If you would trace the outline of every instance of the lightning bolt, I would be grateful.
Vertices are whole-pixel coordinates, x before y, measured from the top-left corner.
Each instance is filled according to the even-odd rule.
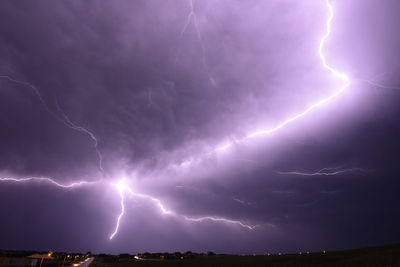
[[[197,35],[197,36],[200,42],[202,39],[201,34],[198,27],[197,22],[197,17],[194,11],[194,7],[193,0],[191,0],[189,1],[190,5],[190,11],[188,15],[186,23],[183,28],[180,34],[181,38],[183,36],[191,22],[192,20],[194,25]]]
[[[294,122],[303,117],[312,111],[328,103],[343,93],[349,87],[351,83],[348,76],[328,64],[326,58],[323,53],[323,49],[326,42],[331,33],[331,26],[334,15],[334,10],[329,0],[325,0],[325,3],[329,12],[329,14],[326,25],[326,32],[321,38],[319,43],[318,54],[322,63],[322,67],[329,71],[332,75],[343,83],[335,92],[328,96],[317,101],[301,112],[285,120],[274,127],[260,130],[247,134],[244,138],[233,141],[230,141],[214,148],[212,152],[205,154],[208,156],[213,153],[226,150],[233,146],[235,144],[241,143],[250,139],[261,136],[269,135],[278,131],[293,122]],[[208,220],[222,222],[233,223],[252,230],[258,226],[250,226],[238,221],[217,217],[208,216],[196,218],[193,218],[183,215],[186,220],[196,222],[200,222]],[[201,40],[200,30],[198,30],[196,16],[193,10],[193,0],[190,1],[191,7],[191,12],[189,13],[187,22],[182,30],[181,35],[185,32],[192,18],[197,32],[199,40]],[[329,170],[325,168],[311,175],[334,175],[350,170],[340,170],[332,172],[324,172]],[[182,162],[181,166],[188,166],[195,162],[199,162],[192,159],[187,159]],[[300,172],[292,172],[298,174]]]
[[[212,152],[215,153],[221,151],[227,150],[235,144],[244,142],[250,139],[271,134],[298,120],[314,110],[328,103],[343,93],[350,86],[350,80],[348,76],[329,65],[323,53],[323,49],[326,41],[331,33],[331,23],[334,17],[334,10],[329,0],[325,0],[329,15],[327,20],[326,33],[320,38],[318,53],[322,63],[322,67],[331,73],[336,78],[342,82],[342,85],[330,95],[317,101],[301,112],[283,121],[274,127],[263,129],[253,132],[247,134],[244,138],[228,142],[214,148]],[[154,197],[146,194],[134,192],[126,183],[125,179],[121,179],[117,184],[110,183],[110,185],[116,187],[120,197],[121,210],[118,216],[115,228],[113,232],[109,237],[110,240],[116,236],[120,227],[120,223],[125,213],[125,205],[126,195],[139,198],[145,199],[154,203],[163,214],[178,217],[190,222],[200,222],[207,221],[220,222],[238,225],[249,230],[253,230],[260,225],[249,225],[237,220],[233,220],[221,217],[208,216],[200,217],[191,217],[184,215],[180,215],[166,208],[160,199]],[[31,84],[26,82],[17,80],[9,76],[2,75],[0,78],[6,79],[12,82],[29,87],[34,91],[48,112],[57,119],[72,129],[88,135],[93,141],[96,152],[99,158],[99,168],[103,172],[101,154],[98,149],[98,140],[92,132],[83,127],[74,124],[56,103],[57,109],[61,117],[53,112],[48,106],[37,88]],[[71,188],[88,184],[89,185],[97,182],[92,182],[82,181],[69,184],[62,184],[50,178],[44,177],[29,177],[27,178],[0,178],[0,181],[24,182],[39,181],[46,182],[62,188]],[[205,58],[205,49],[200,31],[199,30],[196,15],[194,11],[193,0],[190,0],[190,12],[186,23],[181,32],[181,36],[183,35],[192,21],[196,31],[198,39],[202,48],[203,56],[203,63],[211,80],[213,80],[209,74]],[[324,168],[317,172],[323,175],[335,175],[333,174],[344,170],[340,170],[331,172]],[[183,161],[186,166],[195,162],[191,158]]]
[[[241,204],[246,205],[250,205],[248,206],[253,205],[253,203],[245,201],[235,197],[232,197],[233,200]]]
[[[345,74],[337,70],[333,67],[328,64],[326,58],[323,53],[324,46],[327,40],[331,33],[331,27],[332,21],[334,17],[334,11],[332,6],[329,0],[325,0],[325,3],[329,12],[329,15],[326,24],[326,32],[321,38],[319,43],[318,54],[322,64],[322,67],[327,70],[336,78],[342,82],[342,85],[330,95],[315,102],[311,105],[301,112],[283,121],[274,127],[258,130],[247,134],[244,138],[238,139],[224,143],[215,147],[212,151],[208,152],[204,155],[200,155],[200,158],[208,157],[212,155],[221,151],[226,151],[234,145],[239,144],[254,138],[273,134],[291,123],[295,122],[316,109],[325,105],[333,100],[340,95],[344,93],[351,83],[349,77]],[[179,165],[186,167],[202,160],[195,160],[192,158],[181,161],[183,162]]]
[[[147,194],[134,192],[131,187],[127,183],[127,178],[122,178],[119,182],[115,184],[110,184],[116,187],[118,191],[120,196],[120,200],[121,210],[117,218],[116,224],[115,228],[113,232],[109,237],[111,241],[117,234],[120,227],[120,222],[125,213],[125,193],[133,197],[145,199],[151,201],[156,204],[156,205],[162,214],[173,216],[177,218],[183,219],[190,222],[200,222],[207,221],[222,222],[231,224],[235,224],[247,229],[252,230],[261,225],[249,225],[242,222],[238,220],[233,220],[221,217],[215,217],[211,216],[199,217],[196,218],[184,215],[179,214],[166,208],[160,199]]]
[[[148,90],[148,108],[152,108],[150,107],[154,106],[154,104],[152,100],[152,90],[150,87]]]
[[[104,170],[102,164],[102,155],[99,149],[98,148],[98,140],[94,133],[90,131],[86,128],[77,125],[73,123],[63,110],[61,109],[57,100],[55,101],[57,109],[64,119],[64,122],[69,128],[85,134],[90,137],[90,138],[93,142],[94,146],[94,148],[98,157],[98,166],[102,174],[104,174]]]
[[[345,74],[335,69],[331,66],[327,64],[327,60],[323,53],[324,46],[327,39],[331,33],[331,24],[334,17],[334,11],[332,6],[329,0],[325,0],[326,5],[329,11],[329,15],[326,26],[326,32],[324,36],[320,40],[318,51],[318,54],[321,60],[323,68],[324,68],[331,72],[333,76],[337,78],[344,83],[343,85],[337,89],[334,93],[325,98],[321,99],[310,106],[303,111],[292,117],[287,119],[276,126],[272,128],[258,131],[248,134],[244,139],[244,140],[253,138],[258,136],[271,134],[281,129],[287,125],[301,118],[309,113],[315,109],[322,106],[331,101],[340,95],[349,87],[350,83],[349,77]],[[226,145],[224,149],[228,148]]]
[[[85,134],[93,140],[94,144],[94,148],[98,157],[99,164],[99,168],[102,174],[104,170],[102,166],[102,156],[98,148],[98,140],[94,134],[94,133],[83,127],[79,126],[72,122],[66,114],[61,108],[57,100],[55,102],[58,111],[61,117],[52,110],[48,105],[44,99],[40,91],[37,87],[30,83],[25,81],[19,80],[7,75],[0,75],[0,79],[5,79],[9,81],[29,88],[34,91],[34,92],[45,109],[51,116],[69,128],[74,130]]]
[[[364,172],[365,170],[361,168],[356,168],[342,169],[339,167],[335,167],[337,168],[324,168],[315,172],[308,173],[306,172],[291,171],[287,172],[278,171],[276,172],[277,174],[288,175],[310,176],[331,176],[338,175],[351,172]]]
[[[182,29],[180,34],[180,38],[183,38],[182,37],[188,28],[191,22],[193,22],[193,25],[196,32],[197,38],[201,48],[202,54],[202,60],[203,66],[205,70],[209,80],[214,87],[216,84],[215,80],[210,73],[206,58],[206,50],[204,45],[203,38],[199,29],[197,18],[196,14],[194,10],[194,5],[193,0],[189,0],[190,7],[190,11],[187,17],[186,23]]]
[[[114,238],[114,237],[118,232],[120,225],[121,218],[122,218],[125,213],[124,193],[125,187],[122,186],[117,184],[118,192],[119,190],[120,199],[121,211],[117,218],[116,226],[114,231],[109,237],[110,240]]]
[[[85,181],[83,180],[78,182],[74,182],[69,184],[64,184],[60,183],[53,179],[48,177],[30,177],[24,178],[4,177],[0,177],[0,181],[5,182],[15,182],[19,183],[34,182],[45,182],[58,187],[63,188],[72,188],[85,185],[92,185],[97,183],[102,182],[102,180],[94,181]]]
[[[394,72],[383,72],[373,76],[372,78],[364,79],[360,78],[358,79],[354,79],[363,82],[364,82],[375,88],[385,89],[400,90],[400,87],[397,85],[383,84],[382,81],[383,77],[387,77],[388,73],[389,74],[393,75]],[[376,81],[378,80],[381,80],[381,82]]]
[[[396,86],[388,85],[381,84],[381,83],[369,80],[364,80],[362,79],[361,81],[365,82],[374,87],[378,88],[385,89],[400,90],[400,87]]]
[[[183,216],[186,220],[194,222],[200,222],[207,221],[222,222],[232,224],[236,224],[244,228],[246,228],[250,230],[254,230],[255,228],[261,226],[259,225],[249,225],[237,220],[232,220],[221,217],[215,217],[209,216],[194,218],[186,216]]]
[[[35,86],[32,84],[25,81],[19,80],[7,75],[0,75],[0,78],[8,80],[10,82],[14,83],[30,88],[35,93],[39,100],[43,105],[46,111],[57,120],[61,122],[63,121],[51,110],[42,96],[39,89]]]

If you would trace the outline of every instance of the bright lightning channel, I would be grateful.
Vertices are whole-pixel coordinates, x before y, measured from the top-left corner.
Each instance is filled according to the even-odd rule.
[[[192,222],[200,222],[207,221],[222,222],[231,224],[235,224],[247,229],[253,230],[260,225],[249,225],[242,222],[238,220],[231,220],[226,218],[220,217],[207,216],[203,217],[198,217],[196,218],[178,214],[166,208],[160,199],[154,197],[150,195],[141,193],[134,192],[130,186],[126,184],[126,179],[122,178],[119,182],[115,184],[110,184],[116,187],[119,192],[121,199],[121,210],[119,215],[118,215],[115,228],[113,232],[109,237],[111,241],[117,234],[120,227],[120,222],[125,213],[125,193],[133,197],[142,198],[154,202],[161,212],[161,213],[172,216]]]
[[[378,88],[385,89],[400,90],[400,87],[396,86],[388,85],[381,84],[381,83],[369,80],[362,79],[359,81],[361,81],[365,82],[374,87]]]
[[[345,92],[345,90],[349,87],[350,83],[349,77],[345,74],[337,70],[328,64],[326,58],[323,53],[323,49],[326,42],[331,33],[331,27],[332,21],[334,17],[334,11],[332,6],[329,0],[325,0],[326,5],[329,12],[329,15],[326,24],[326,32],[321,38],[319,43],[318,54],[322,64],[323,68],[331,72],[333,76],[344,83],[335,91],[330,95],[317,101],[311,105],[303,111],[287,119],[272,128],[264,129],[249,133],[243,138],[228,142],[215,147],[211,152],[199,156],[201,157],[206,157],[218,152],[227,150],[233,146],[233,145],[242,143],[248,140],[258,137],[272,134],[283,128],[289,124],[303,117],[312,111],[326,104]],[[200,161],[196,159],[195,161],[193,157],[182,161],[180,165],[186,167]]]
[[[58,101],[55,101],[57,109],[64,119],[64,123],[70,128],[79,132],[83,133],[87,135],[91,138],[93,142],[94,148],[98,157],[98,166],[102,174],[104,174],[104,170],[102,164],[103,158],[101,153],[99,149],[98,148],[98,140],[94,133],[90,131],[86,128],[77,125],[71,121],[64,111],[59,105]]]
[[[334,16],[333,7],[328,0],[324,0],[329,11],[329,16],[327,22],[326,33],[320,40],[318,52],[320,58],[322,62],[322,66],[333,74],[337,78],[343,82],[343,85],[331,95],[316,102],[300,113],[282,122],[273,128],[261,130],[250,133],[242,139],[236,140],[217,147],[213,151],[215,152],[228,149],[235,143],[240,143],[256,137],[270,134],[299,119],[315,109],[324,105],[343,93],[349,87],[350,83],[348,76],[340,72],[327,64],[325,56],[323,54],[323,48],[325,43],[331,32],[331,22]],[[249,225],[237,220],[232,220],[220,217],[207,216],[195,218],[183,215],[179,215],[165,208],[161,200],[149,195],[135,192],[129,187],[125,183],[123,179],[116,184],[109,184],[116,187],[120,196],[121,211],[118,217],[116,226],[109,238],[113,239],[118,232],[120,226],[120,222],[125,212],[125,194],[150,200],[155,203],[162,213],[167,215],[176,216],[192,222],[213,221],[235,224],[253,231],[259,225]],[[94,141],[94,145],[99,158],[99,165],[102,172],[102,158],[100,153],[97,148],[98,142],[94,134],[88,130],[80,126],[75,125],[60,108],[57,103],[57,108],[62,117],[62,119],[49,108],[36,87],[31,84],[11,78],[11,76],[0,76],[0,77],[19,84],[30,87],[36,94],[44,105],[47,111],[57,119],[61,121],[70,128],[86,134]],[[50,178],[44,177],[29,177],[27,178],[0,178],[0,181],[25,182],[36,181],[44,181],[63,188],[71,188],[83,185],[97,183],[82,181],[69,184],[62,184]],[[197,23],[197,19],[193,9],[193,0],[190,0],[190,6],[191,10],[188,16],[188,20],[181,33],[181,35],[185,32],[191,20],[196,30],[198,38],[202,46],[203,54],[203,63],[205,63],[204,52],[204,47]],[[186,163],[193,162],[186,159]]]
[[[335,98],[340,95],[349,87],[350,83],[348,76],[328,65],[325,57],[323,51],[324,46],[327,39],[331,33],[331,23],[334,17],[334,11],[332,6],[329,0],[326,0],[326,4],[329,11],[329,16],[327,21],[326,32],[324,36],[320,40],[318,54],[322,62],[322,66],[333,74],[336,78],[340,79],[343,83],[343,85],[331,95],[316,102],[307,108],[302,112],[297,114],[292,117],[287,119],[276,126],[272,128],[268,129],[261,130],[250,133],[242,139],[236,140],[233,142],[229,142],[216,148],[215,151],[221,151],[226,150],[231,147],[235,143],[240,143],[249,139],[260,136],[267,135],[271,134],[283,128],[287,125],[299,119],[315,109],[329,102]]]
[[[317,108],[322,106],[331,101],[340,95],[349,87],[350,83],[349,77],[345,74],[337,70],[328,64],[323,52],[324,45],[331,32],[331,23],[334,17],[334,10],[329,0],[325,0],[325,1],[329,14],[326,25],[326,33],[321,38],[319,43],[318,54],[321,60],[323,68],[331,72],[333,76],[342,81],[343,85],[338,88],[334,93],[325,98],[321,99],[310,106],[300,113],[289,118],[272,128],[257,131],[250,133],[243,138],[235,141],[236,142],[229,142],[215,148],[212,152],[213,153],[226,150],[233,146],[234,144],[241,143],[250,139],[257,137],[271,134],[283,128],[289,124],[301,118]],[[236,221],[223,218],[209,216],[196,218],[192,218],[185,216],[182,217],[188,221],[199,222],[207,220],[237,224],[243,227],[253,230],[256,226],[247,225],[239,221]],[[190,22],[192,17],[199,37],[200,37],[196,21],[196,17],[193,10],[193,0],[190,1],[191,7],[191,12],[189,13],[187,22],[181,33],[182,36]],[[121,213],[118,218],[115,232],[110,237],[111,240],[118,231],[119,223],[124,211],[124,205],[122,200],[121,204],[122,208]],[[188,166],[195,162],[191,159],[183,160],[183,163]],[[150,199],[154,199],[162,208],[161,201],[152,197],[146,195]],[[127,186],[124,186],[124,191],[132,193],[134,192]]]
[[[93,181],[84,181],[84,180],[67,184],[63,184],[58,182],[51,178],[47,177],[30,177],[24,178],[4,177],[0,177],[0,181],[5,182],[15,182],[19,183],[36,182],[44,182],[63,188],[73,188],[79,186],[88,185],[92,185],[100,182],[103,180]]]
[[[195,29],[198,41],[201,47],[202,55],[202,60],[203,66],[205,70],[209,80],[214,87],[216,83],[214,79],[210,73],[206,58],[206,50],[204,45],[203,38],[200,31],[197,20],[197,16],[194,10],[194,5],[193,0],[189,0],[190,7],[190,11],[187,17],[187,20],[184,26],[181,31],[180,35],[181,39],[182,37],[186,31],[190,24],[192,22]]]
[[[236,224],[242,227],[246,228],[250,230],[254,230],[257,227],[259,227],[259,225],[248,225],[243,223],[243,222],[236,220],[232,220],[221,217],[216,217],[208,216],[196,218],[192,218],[187,216],[183,216],[186,220],[194,222],[202,222],[208,220],[218,222],[223,222],[232,224]]]
[[[307,173],[307,172],[291,171],[285,172],[279,171],[275,172],[278,174],[285,175],[289,175],[308,176],[331,176],[354,172],[364,172],[365,170],[361,168],[355,168],[343,169],[339,168],[324,168],[315,172],[311,172]]]
[[[125,213],[124,193],[124,187],[120,186],[122,185],[117,185],[117,187],[119,191],[120,199],[121,211],[117,219],[116,226],[114,231],[110,236],[109,238],[110,240],[114,238],[114,237],[118,232],[120,225],[120,221],[123,216]]]
[[[85,134],[90,137],[93,141],[95,150],[98,157],[98,161],[99,169],[103,175],[104,171],[102,164],[102,155],[98,148],[98,140],[93,132],[92,132],[86,128],[79,126],[72,122],[66,114],[61,108],[57,100],[55,102],[57,109],[58,113],[61,114],[61,117],[51,109],[44,99],[40,91],[37,87],[30,83],[25,81],[19,80],[7,75],[0,75],[0,79],[5,79],[9,81],[23,86],[28,87],[33,90],[36,95],[46,111],[55,119],[66,126],[71,129]]]

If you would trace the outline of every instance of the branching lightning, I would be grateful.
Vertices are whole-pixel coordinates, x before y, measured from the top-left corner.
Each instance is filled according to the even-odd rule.
[[[120,225],[120,221],[123,216],[125,213],[125,200],[124,195],[127,194],[134,197],[144,198],[152,201],[156,203],[156,204],[163,214],[167,214],[171,215],[174,213],[166,209],[160,200],[149,195],[134,192],[127,184],[125,178],[123,178],[115,184],[110,183],[117,188],[121,199],[120,203],[121,207],[121,211],[117,218],[115,229],[114,231],[109,237],[110,240],[114,238],[114,237],[118,232]]]
[[[7,75],[0,75],[1,80],[2,79],[5,79],[13,83],[15,83],[23,86],[28,87],[32,90],[33,90],[36,95],[41,103],[42,103],[46,111],[57,120],[63,123],[63,122],[60,117],[51,110],[42,96],[39,89],[35,86],[32,84],[25,81],[19,80]]]
[[[316,109],[323,106],[344,93],[351,83],[350,78],[345,74],[328,65],[325,55],[323,53],[324,46],[331,33],[331,24],[334,17],[334,10],[329,0],[324,0],[328,10],[329,14],[326,24],[326,31],[320,40],[318,50],[318,55],[321,61],[323,68],[327,70],[336,78],[342,82],[342,85],[330,95],[315,102],[304,110],[283,121],[274,127],[259,130],[249,133],[243,138],[226,142],[217,146],[207,153],[191,157],[183,160],[180,166],[185,167],[202,161],[202,158],[206,158],[216,153],[230,149],[233,145],[242,143],[254,138],[273,134],[291,123],[295,122]]]
[[[114,237],[118,232],[120,224],[120,221],[123,216],[125,212],[124,193],[124,187],[117,185],[118,191],[119,191],[120,199],[121,211],[119,215],[118,216],[115,229],[113,233],[111,234],[109,238],[110,240],[114,238]]]
[[[289,175],[308,176],[330,176],[339,175],[347,173],[358,172],[364,172],[365,170],[361,168],[354,168],[342,169],[341,167],[337,167],[335,168],[324,168],[319,170],[315,172],[311,172],[307,173],[307,172],[291,171],[285,172],[279,171],[275,172],[278,174],[285,175]]]
[[[180,35],[182,37],[183,35],[186,31],[191,22],[192,20],[196,31],[197,36],[200,42],[202,39],[202,37],[197,24],[197,17],[194,11],[194,7],[193,0],[191,0],[189,1],[190,5],[190,11],[188,15],[186,23],[183,28]]]
[[[19,183],[34,182],[45,182],[58,187],[65,188],[72,188],[85,185],[92,185],[100,182],[103,180],[93,181],[85,181],[83,180],[78,182],[74,182],[69,184],[63,184],[58,182],[51,178],[47,177],[30,177],[24,178],[4,177],[0,177],[0,181],[5,182],[15,182]]]
[[[29,88],[34,91],[34,92],[45,109],[51,116],[68,127],[69,128],[87,135],[93,140],[94,144],[94,148],[98,157],[99,164],[99,168],[102,174],[104,170],[102,166],[102,156],[98,148],[98,140],[94,134],[94,133],[83,127],[79,126],[72,122],[66,114],[61,108],[57,100],[55,102],[57,110],[61,117],[51,109],[44,99],[40,91],[37,87],[32,84],[25,81],[19,80],[7,75],[0,75],[0,79],[5,79],[9,81]]]
[[[273,133],[283,128],[289,124],[301,118],[309,113],[315,109],[324,105],[340,95],[349,87],[350,83],[349,79],[347,75],[340,72],[329,65],[328,65],[325,57],[323,51],[324,46],[327,39],[331,33],[331,23],[334,17],[334,13],[333,8],[329,1],[330,0],[325,0],[327,7],[329,11],[329,16],[327,21],[326,32],[324,36],[320,40],[318,51],[318,54],[321,60],[323,68],[327,69],[329,71],[337,78],[343,82],[343,85],[337,89],[334,93],[325,98],[321,99],[310,106],[303,111],[289,118],[272,128],[260,130],[250,133],[240,140],[235,140],[235,142],[229,142],[217,147],[214,151],[221,151],[226,150],[231,147],[235,143],[240,143],[247,140],[260,136],[268,135]]]
[[[247,201],[234,197],[232,197],[233,200],[243,205],[247,205],[249,206],[254,204],[250,202],[248,202]]]
[[[113,233],[109,237],[110,240],[113,239],[118,232],[120,225],[121,219],[125,213],[125,200],[124,195],[127,194],[133,197],[145,199],[151,201],[156,204],[156,205],[162,214],[173,216],[176,218],[181,219],[192,222],[200,222],[207,221],[222,222],[231,224],[235,224],[247,229],[253,230],[260,225],[249,225],[237,220],[231,220],[226,218],[220,217],[207,216],[203,217],[198,217],[196,218],[184,215],[177,214],[177,213],[167,209],[160,199],[159,199],[147,194],[134,192],[130,186],[126,183],[126,179],[122,178],[119,182],[115,184],[110,184],[117,188],[119,192],[121,199],[121,211],[117,218],[116,225]]]
[[[330,95],[317,101],[301,112],[285,120],[272,128],[263,129],[253,132],[247,134],[244,138],[226,143],[213,149],[212,153],[227,150],[235,144],[244,142],[250,139],[261,136],[269,135],[283,128],[289,124],[303,117],[312,111],[328,103],[343,93],[350,86],[350,80],[348,76],[328,65],[323,52],[324,45],[331,32],[331,25],[334,15],[333,7],[328,0],[324,0],[330,15],[327,20],[326,32],[320,40],[319,45],[318,54],[321,60],[323,68],[327,70],[335,77],[342,82],[342,85]],[[125,179],[121,179],[117,184],[107,184],[115,187],[120,197],[120,202],[121,210],[117,218],[115,229],[109,237],[109,239],[113,239],[117,234],[119,230],[121,221],[126,211],[125,206],[126,196],[128,196],[145,199],[154,203],[161,212],[163,214],[183,219],[190,222],[199,222],[208,221],[228,223],[237,225],[250,230],[253,230],[260,225],[249,225],[237,220],[233,220],[217,216],[191,217],[184,215],[180,215],[166,208],[160,199],[154,197],[146,194],[134,192],[126,183]],[[103,172],[101,152],[98,149],[98,140],[94,134],[86,128],[79,126],[72,122],[66,114],[56,102],[58,112],[61,116],[53,112],[48,106],[37,88],[31,84],[23,81],[19,81],[3,74],[0,78],[6,79],[12,82],[29,87],[34,91],[46,109],[50,114],[70,128],[85,134],[89,136],[93,141],[96,152],[99,158],[99,169]],[[0,178],[1,182],[46,182],[61,188],[73,188],[77,186],[89,185],[103,181],[92,182],[82,181],[69,184],[62,184],[50,178],[44,177],[29,177],[27,178]],[[190,0],[190,11],[186,23],[181,32],[181,37],[184,33],[192,21],[203,52],[203,63],[207,71],[207,73],[211,81],[213,80],[208,70],[205,57],[205,49],[200,31],[199,30],[196,15],[194,11],[193,0]],[[350,170],[336,170],[324,168],[314,173],[288,172],[280,172],[280,174],[313,175],[333,175],[342,173]],[[191,160],[185,160],[186,164],[190,164]]]
[[[197,157],[191,157],[184,160],[182,162],[179,166],[187,168],[192,165],[201,162],[203,158],[207,158],[216,153],[227,150],[236,144],[239,144],[251,139],[272,134],[278,131],[293,122],[303,117],[318,108],[323,106],[333,100],[337,97],[344,93],[349,86],[351,81],[347,75],[337,70],[328,64],[325,56],[323,53],[324,46],[331,33],[331,26],[334,15],[334,10],[329,0],[324,0],[328,10],[329,14],[326,24],[326,31],[320,40],[318,50],[318,55],[321,61],[323,68],[327,70],[336,78],[342,82],[342,85],[330,95],[317,101],[301,112],[285,120],[274,127],[260,130],[247,134],[244,138],[226,142],[216,147],[209,152],[205,154],[198,155]],[[343,173],[343,169],[342,171],[336,174]]]
[[[104,170],[102,164],[102,155],[98,148],[98,140],[94,133],[90,131],[86,128],[77,125],[73,123],[63,110],[60,107],[58,101],[55,101],[57,109],[64,119],[64,123],[70,128],[79,132],[83,133],[87,135],[92,139],[94,146],[94,148],[98,157],[98,162],[99,166],[98,166],[101,172],[104,173]]]
[[[364,82],[365,82],[374,87],[378,88],[385,89],[400,90],[400,87],[396,86],[388,85],[381,84],[381,83],[369,80],[360,80]]]
[[[246,228],[250,230],[254,230],[257,227],[259,227],[259,225],[249,225],[237,220],[232,220],[220,217],[204,216],[206,217],[192,218],[187,216],[183,216],[186,220],[194,222],[201,222],[209,220],[207,221],[221,222],[233,224],[236,224],[242,227]]]
[[[199,29],[196,13],[194,11],[194,5],[193,0],[189,0],[190,6],[190,11],[187,17],[186,23],[185,24],[181,31],[180,35],[181,39],[182,37],[186,31],[190,24],[192,22],[195,29],[198,41],[201,47],[202,53],[202,60],[203,66],[205,70],[209,80],[211,84],[215,85],[215,81],[214,79],[210,73],[206,58],[206,50],[204,45],[203,38]]]

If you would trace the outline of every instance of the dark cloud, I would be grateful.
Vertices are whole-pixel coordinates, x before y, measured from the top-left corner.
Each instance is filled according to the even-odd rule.
[[[14,249],[86,250],[112,252],[196,250],[236,253],[336,249],[391,243],[399,240],[400,215],[393,206],[399,202],[398,161],[400,123],[398,101],[400,96],[398,50],[400,40],[394,32],[399,22],[397,1],[334,1],[335,14],[331,35],[323,50],[330,64],[347,73],[354,80],[348,90],[333,101],[273,134],[235,145],[225,152],[208,154],[210,150],[229,141],[233,142],[256,130],[271,128],[333,92],[341,83],[322,67],[318,53],[319,41],[325,30],[328,11],[323,1],[303,3],[294,0],[276,1],[195,1],[192,14],[189,1],[100,1],[58,2],[48,0],[40,3],[25,1],[2,1],[0,12],[0,150],[0,177],[16,177],[49,176],[63,183],[84,179],[88,181],[103,179],[106,183],[63,190],[45,182],[27,184],[7,182],[0,183],[0,205],[3,215],[0,224],[0,247]],[[164,205],[180,216],[161,215],[154,200],[126,197],[126,209],[117,238],[108,240],[120,211],[118,191],[107,182],[116,182],[125,175],[136,192],[149,194],[162,200]],[[180,214],[197,218],[203,216],[223,217],[261,226],[252,231],[233,224],[213,222],[186,222]],[[316,173],[325,168],[342,171],[339,175],[295,175]],[[100,171],[94,136],[101,154],[104,172]]]

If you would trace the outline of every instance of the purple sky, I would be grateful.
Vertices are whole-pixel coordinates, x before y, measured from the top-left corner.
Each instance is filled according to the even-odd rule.
[[[259,130],[272,128],[306,109],[317,101],[331,95],[342,83],[322,66],[318,51],[321,37],[325,34],[329,13],[324,0],[248,0],[193,0],[192,14],[190,0],[46,1],[42,2],[2,0],[0,7],[0,178],[49,177],[63,185],[83,180],[102,182],[65,189],[41,179],[22,182],[0,181],[0,249],[68,250],[116,253],[154,251],[212,251],[230,253],[290,252],[352,248],[400,242],[399,182],[400,120],[400,38],[398,34],[400,2],[396,0],[331,0],[335,15],[323,51],[329,65],[349,76],[351,83],[344,93],[272,134],[242,141],[249,134]],[[121,211],[119,189],[113,185],[122,180],[135,193],[153,197],[135,197],[124,191],[125,215],[121,218],[119,232],[109,241]],[[259,227],[250,230],[235,223],[207,220],[199,222],[189,221],[182,216],[223,218]],[[235,143],[226,150],[210,152],[225,143]],[[154,198],[174,214],[163,214]]]

